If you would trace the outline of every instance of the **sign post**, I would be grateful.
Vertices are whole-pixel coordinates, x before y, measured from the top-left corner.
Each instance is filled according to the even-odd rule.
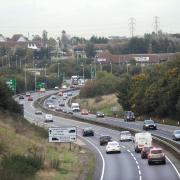
[[[73,126],[69,127],[57,127],[49,128],[49,142],[60,142],[67,143],[76,142],[77,140],[77,128]]]

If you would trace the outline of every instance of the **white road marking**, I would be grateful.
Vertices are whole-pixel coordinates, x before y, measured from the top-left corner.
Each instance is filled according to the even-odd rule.
[[[180,174],[177,169],[176,167],[168,157],[166,155],[167,160],[170,162],[177,174],[180,180]]]
[[[97,145],[95,145],[89,140],[85,138],[80,136],[82,138],[86,141],[88,141],[99,153],[102,159],[103,163],[102,171],[100,180],[103,180],[105,167],[105,161],[103,156],[101,152],[96,146]]]

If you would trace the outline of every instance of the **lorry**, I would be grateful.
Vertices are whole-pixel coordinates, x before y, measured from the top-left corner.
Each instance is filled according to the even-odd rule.
[[[135,152],[141,152],[141,151],[144,146],[145,145],[150,147],[151,145],[152,147],[152,138],[151,133],[147,132],[143,132],[141,133],[136,133],[134,139],[134,144]]]
[[[75,112],[80,112],[80,108],[79,103],[72,103],[71,106],[72,111]]]

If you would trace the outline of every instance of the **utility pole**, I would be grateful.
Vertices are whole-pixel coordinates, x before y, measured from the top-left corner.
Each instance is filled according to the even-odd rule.
[[[35,69],[34,67],[35,73],[35,93],[36,91],[36,65],[38,64],[35,64]]]
[[[112,63],[110,61],[111,71],[111,75],[112,73]]]
[[[27,80],[26,67],[26,62],[25,65],[25,69],[24,67],[25,73],[25,93],[27,90]]]
[[[58,80],[60,76],[59,75],[59,67],[60,63],[58,63]]]
[[[160,25],[159,21],[159,17],[157,16],[155,16],[154,20],[155,18],[154,25],[156,36],[158,34],[159,26]]]
[[[134,34],[136,22],[135,18],[131,17],[129,20],[129,25],[131,37],[134,37]]]

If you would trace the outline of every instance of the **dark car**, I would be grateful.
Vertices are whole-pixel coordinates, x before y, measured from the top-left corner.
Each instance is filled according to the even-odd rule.
[[[162,150],[161,148],[155,148],[151,149],[148,155],[148,164],[150,165],[154,163],[159,163],[166,164],[166,160],[165,155]]]
[[[180,140],[180,130],[174,130],[173,135],[172,136],[173,140],[177,141]]]
[[[96,117],[104,117],[105,116],[104,113],[99,111],[99,112],[96,113]]]
[[[65,102],[61,102],[60,101],[59,106],[65,106]]]
[[[133,112],[131,111],[125,111],[124,116],[124,121],[135,121],[135,116]]]
[[[92,128],[90,127],[86,128],[84,128],[82,134],[84,136],[94,136],[94,132]]]
[[[112,137],[108,135],[104,135],[100,136],[100,145],[105,145],[109,142],[112,141]]]
[[[157,126],[153,120],[145,120],[143,126],[143,130],[156,130],[157,128]]]
[[[143,159],[147,159],[148,155],[150,151],[153,147],[151,146],[144,146],[141,151],[141,158]]]
[[[24,99],[24,97],[25,96],[21,95],[19,97],[20,101],[22,99]]]

